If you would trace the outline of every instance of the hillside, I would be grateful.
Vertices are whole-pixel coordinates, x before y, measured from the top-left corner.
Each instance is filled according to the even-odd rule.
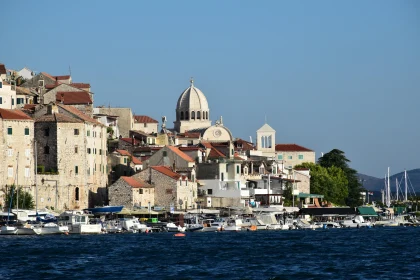
[[[363,180],[363,187],[368,190],[374,192],[374,197],[380,196],[380,192],[384,187],[385,178],[378,178],[370,176],[363,174],[357,174],[359,180]],[[420,195],[420,169],[414,169],[407,172],[408,180],[408,184],[409,194],[413,187],[417,195]],[[391,192],[395,192],[396,177],[400,183],[400,187],[404,189],[404,172],[400,172],[391,176],[390,177]]]

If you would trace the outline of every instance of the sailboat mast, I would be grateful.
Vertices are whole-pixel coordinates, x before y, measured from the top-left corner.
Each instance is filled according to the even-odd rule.
[[[407,193],[408,189],[407,180],[407,173],[405,169],[404,173],[405,183],[405,201],[408,201]]]
[[[35,183],[35,202],[36,218],[38,217],[37,207],[38,203],[37,186],[37,142],[35,139],[34,143],[34,147],[35,151],[34,150],[35,164],[35,177],[34,175]]]
[[[398,201],[399,197],[399,193],[398,182],[398,178],[396,178],[396,201]]]
[[[390,169],[388,166],[387,186],[387,205],[389,208],[391,203],[390,192],[390,179],[389,172],[390,174]]]

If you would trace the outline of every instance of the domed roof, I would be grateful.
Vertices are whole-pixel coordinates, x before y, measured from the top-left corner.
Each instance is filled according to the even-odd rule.
[[[208,103],[206,98],[204,94],[198,88],[194,87],[193,80],[191,79],[190,81],[191,85],[182,93],[178,100],[176,110],[179,111],[209,111]]]

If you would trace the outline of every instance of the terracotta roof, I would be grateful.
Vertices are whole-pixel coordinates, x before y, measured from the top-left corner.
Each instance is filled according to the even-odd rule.
[[[56,95],[56,100],[57,102],[61,102],[66,105],[79,104],[92,104],[92,100],[88,92],[84,91],[76,91],[72,92],[57,92]]]
[[[213,149],[212,147],[208,156],[210,158],[221,158],[219,157],[225,158],[226,156],[218,150],[217,149],[213,147]]]
[[[128,151],[119,149],[118,149],[115,151],[124,156],[131,156],[131,155]]]
[[[55,77],[45,72],[41,72],[42,75],[49,78],[53,80],[55,80]]]
[[[179,150],[184,151],[196,151],[201,150],[201,148],[197,146],[190,146],[186,147],[178,147]]]
[[[49,84],[45,85],[45,88],[48,89],[52,89],[62,84],[61,82],[57,82],[53,84]]]
[[[137,123],[157,123],[159,122],[153,119],[153,118],[143,115],[135,115],[134,118]]]
[[[235,149],[239,149],[243,151],[249,150],[253,150],[255,149],[255,145],[254,147],[253,143],[246,141],[242,139],[239,138],[234,141],[235,147]]]
[[[138,178],[125,176],[121,176],[122,179],[129,185],[134,188],[138,188],[149,187],[151,186],[147,184],[143,181],[139,179]]]
[[[77,88],[84,89],[90,88],[90,84],[88,83],[71,83],[70,85]]]
[[[0,109],[0,118],[7,120],[33,120],[33,119],[21,111],[16,109]]]
[[[200,138],[201,134],[200,132],[184,132],[186,133],[181,133],[177,134],[177,138],[198,138],[196,139]]]
[[[205,147],[210,149],[213,148],[212,144],[210,142],[202,141],[201,140],[201,144]]]
[[[275,146],[275,150],[278,151],[284,151],[288,152],[297,151],[306,151],[311,152],[313,151],[309,149],[299,145],[295,144],[276,144]]]
[[[172,178],[173,179],[178,180],[181,176],[181,175],[173,171],[172,170],[170,167],[164,166],[152,166],[151,168],[167,176]]]
[[[63,75],[61,76],[54,76],[53,75],[54,79],[59,80],[65,80],[70,79],[71,76],[69,75]]]
[[[0,64],[0,74],[7,74],[7,72],[4,64]]]
[[[56,113],[54,114],[49,114],[41,116],[35,119],[36,122],[48,122],[67,123],[83,123],[83,121],[78,119],[67,116],[63,114]]]
[[[72,114],[86,122],[89,122],[94,124],[103,126],[103,124],[94,119],[87,115],[82,112],[73,106],[66,105],[60,104],[58,104],[56,105],[62,108],[68,112]]]
[[[34,110],[35,109],[37,105],[35,104],[25,104],[23,108],[23,109],[28,110]]]
[[[167,146],[171,151],[172,149],[172,151],[183,159],[190,162],[195,162],[192,158],[180,150],[176,147],[172,146]]]
[[[138,165],[142,165],[142,162],[137,158],[133,156],[132,155],[132,160],[133,164]]]

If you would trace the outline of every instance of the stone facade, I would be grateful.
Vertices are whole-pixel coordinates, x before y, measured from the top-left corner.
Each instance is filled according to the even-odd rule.
[[[103,205],[107,203],[106,188],[108,176],[106,150],[106,128],[98,123],[88,121],[65,110],[65,106],[52,109],[50,114],[37,118],[35,124],[36,129],[35,138],[37,142],[38,176],[37,180],[38,190],[38,207],[52,206],[56,209],[81,209],[96,205]]]
[[[155,169],[155,166],[144,170],[134,175],[133,177],[138,178],[155,186],[155,201],[154,205],[164,207],[168,209],[172,206],[179,210],[188,209],[192,208],[197,198],[197,183],[194,181],[190,181],[187,177],[178,175],[180,178],[174,178]]]
[[[35,181],[34,174],[34,145],[33,141],[34,133],[34,121],[29,118],[25,120],[3,119],[0,113],[0,198],[0,204],[5,207],[4,203],[6,191],[6,185],[10,186],[14,185],[34,195],[34,185]]]
[[[124,177],[122,177],[116,181],[116,182],[109,186],[109,201],[110,205],[123,205],[125,208],[132,209],[135,207],[148,206],[149,201],[151,205],[154,205],[154,190],[153,186],[145,183],[143,187],[137,186],[132,186],[126,181]]]
[[[284,169],[289,169],[294,168],[294,166],[307,162],[315,163],[316,159],[315,158],[315,152],[313,151],[276,151],[274,157],[277,157],[277,161],[283,165]]]
[[[170,146],[166,146],[157,151],[148,159],[148,163],[146,162],[143,163],[143,168],[147,168],[149,166],[156,166],[160,165],[169,166],[175,167],[175,169],[182,168],[180,169],[191,168],[195,166],[195,161],[183,152],[176,147]]]
[[[120,135],[115,135],[118,137],[121,135],[124,138],[130,137],[129,136],[129,131],[132,130],[134,126],[134,122],[133,115],[131,108],[114,108],[98,107],[94,110],[98,109],[98,113],[103,114],[111,115],[114,116],[118,116],[118,128]]]

